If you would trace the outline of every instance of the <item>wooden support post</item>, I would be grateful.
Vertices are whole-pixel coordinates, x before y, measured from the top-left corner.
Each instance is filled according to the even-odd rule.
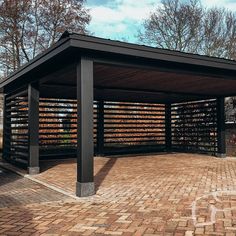
[[[166,151],[169,152],[171,151],[171,145],[172,141],[171,132],[171,104],[166,104],[165,107],[165,139]]]
[[[37,83],[33,83],[28,85],[28,128],[29,136],[28,140],[29,144],[29,153],[28,166],[28,170],[29,174],[37,174],[40,172],[39,163],[39,88]]]
[[[2,151],[3,154],[2,155],[3,159],[8,159],[10,154],[10,129],[6,127],[9,127],[9,124],[7,122],[7,110],[6,99],[6,95],[3,95],[3,130]]]
[[[98,155],[103,156],[104,152],[104,101],[98,101],[98,108],[97,129],[97,151]]]
[[[225,109],[224,98],[217,98],[217,146],[218,150],[217,153],[217,157],[226,157],[226,149],[225,132]]]
[[[82,57],[80,61],[77,66],[76,73],[77,71],[77,109],[78,113],[77,117],[78,129],[77,135],[78,142],[77,149],[78,147],[77,156],[77,172],[76,195],[82,197],[93,195],[95,193],[94,178],[94,158],[93,127],[93,61],[89,59]]]

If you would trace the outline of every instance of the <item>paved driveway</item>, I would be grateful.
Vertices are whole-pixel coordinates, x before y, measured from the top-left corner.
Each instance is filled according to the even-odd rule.
[[[29,194],[31,201],[38,198],[40,194],[49,192],[52,199],[40,200],[33,203],[26,200],[23,204],[10,204],[6,207],[0,208],[0,235],[10,235],[14,232],[18,235],[35,235],[39,234],[50,235],[174,235],[221,235],[230,236],[236,235],[236,159],[231,158],[221,159],[207,156],[184,154],[172,154],[168,155],[143,156],[116,158],[95,158],[95,180],[97,192],[96,196],[76,200],[64,197],[60,194],[32,182],[26,185],[35,195]],[[35,178],[46,183],[63,189],[70,193],[74,193],[75,183],[76,165],[74,159],[65,161],[48,161],[43,164],[43,172]],[[9,197],[19,194],[14,190],[18,185],[13,186],[14,181],[4,184],[0,188],[4,188]]]

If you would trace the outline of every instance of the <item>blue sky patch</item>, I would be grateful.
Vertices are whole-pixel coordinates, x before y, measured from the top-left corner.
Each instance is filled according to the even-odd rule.
[[[139,31],[142,27],[143,21],[161,4],[159,0],[142,0],[138,1],[132,0],[114,0],[110,1],[106,0],[87,0],[86,6],[90,9],[90,13],[92,17],[92,19],[88,29],[91,31],[94,36],[116,40],[125,40],[134,43],[138,42],[137,36]],[[211,7],[215,6],[220,7],[224,7],[228,8],[232,10],[236,10],[236,0],[202,0],[202,5],[207,7]]]

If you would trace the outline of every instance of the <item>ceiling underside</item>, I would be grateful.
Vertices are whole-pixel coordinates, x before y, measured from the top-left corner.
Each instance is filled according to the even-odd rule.
[[[202,75],[195,73],[172,72],[155,69],[156,70],[134,68],[130,67],[123,67],[101,64],[94,64],[94,96],[95,100],[125,101],[144,102],[171,103],[203,99],[212,98],[220,96],[229,96],[236,95],[236,80],[232,79],[227,79]],[[44,79],[44,81],[40,88],[40,93],[42,97],[71,98],[76,98],[76,75],[74,67],[70,66],[54,73]]]

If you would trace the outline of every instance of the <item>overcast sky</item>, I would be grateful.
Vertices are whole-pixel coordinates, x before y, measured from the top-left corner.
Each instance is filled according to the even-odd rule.
[[[92,18],[89,28],[90,31],[93,32],[94,36],[118,40],[123,40],[123,39],[136,43],[135,35],[137,35],[137,29],[141,28],[141,23],[156,7],[159,4],[160,0],[87,0],[87,6],[90,10]],[[236,0],[202,0],[203,6],[212,7],[212,6],[225,7],[236,11]]]

